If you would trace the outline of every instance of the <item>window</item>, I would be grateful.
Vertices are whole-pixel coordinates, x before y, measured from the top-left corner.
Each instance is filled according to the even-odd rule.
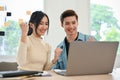
[[[16,55],[18,46],[21,33],[21,31],[19,27],[19,22],[24,21],[28,22],[29,19],[32,12],[36,10],[42,10],[43,12],[43,1],[45,0],[0,0],[0,33],[4,31],[5,33],[5,35],[4,36],[0,35],[0,56],[14,56]]]
[[[90,5],[91,9],[91,27],[92,31],[91,29],[91,34],[96,37],[97,40],[104,41],[119,41],[120,43],[120,14],[119,16],[120,12],[120,8],[118,7],[120,2],[120,0],[91,0],[91,7]],[[120,53],[120,46],[119,44],[118,53],[119,55]]]

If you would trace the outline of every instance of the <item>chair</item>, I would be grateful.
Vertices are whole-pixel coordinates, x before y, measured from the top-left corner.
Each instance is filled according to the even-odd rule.
[[[16,62],[0,62],[0,71],[6,71],[13,70],[17,70],[17,66],[18,66]]]

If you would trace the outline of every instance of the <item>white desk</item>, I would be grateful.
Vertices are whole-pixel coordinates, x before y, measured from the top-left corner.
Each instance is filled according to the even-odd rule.
[[[1,80],[120,80],[120,67],[119,69],[115,69],[111,74],[107,74],[95,75],[90,75],[76,76],[63,76],[59,75],[52,71],[49,71],[49,73],[53,76],[45,77],[33,77],[25,78],[17,79],[11,78],[13,79],[6,78],[8,79],[3,78],[5,79],[1,78],[0,79]]]

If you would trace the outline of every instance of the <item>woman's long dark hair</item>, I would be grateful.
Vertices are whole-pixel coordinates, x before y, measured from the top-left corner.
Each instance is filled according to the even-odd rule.
[[[48,27],[47,34],[49,30],[49,19],[47,15],[48,14],[43,13],[45,12],[40,11],[36,11],[34,12],[33,12],[30,18],[29,23],[29,27],[28,34],[26,35],[31,35],[33,31],[34,30],[30,27],[30,23],[33,23],[35,26],[35,31],[37,35],[37,29],[43,17],[46,16],[48,20]]]

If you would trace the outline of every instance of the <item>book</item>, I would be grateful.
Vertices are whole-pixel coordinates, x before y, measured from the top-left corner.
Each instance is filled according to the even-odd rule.
[[[14,71],[2,71],[0,72],[0,76],[1,78],[8,77],[12,77],[23,76],[34,75],[39,73],[39,74],[44,72],[40,71],[42,72],[38,71],[32,71],[20,70],[16,70]]]

